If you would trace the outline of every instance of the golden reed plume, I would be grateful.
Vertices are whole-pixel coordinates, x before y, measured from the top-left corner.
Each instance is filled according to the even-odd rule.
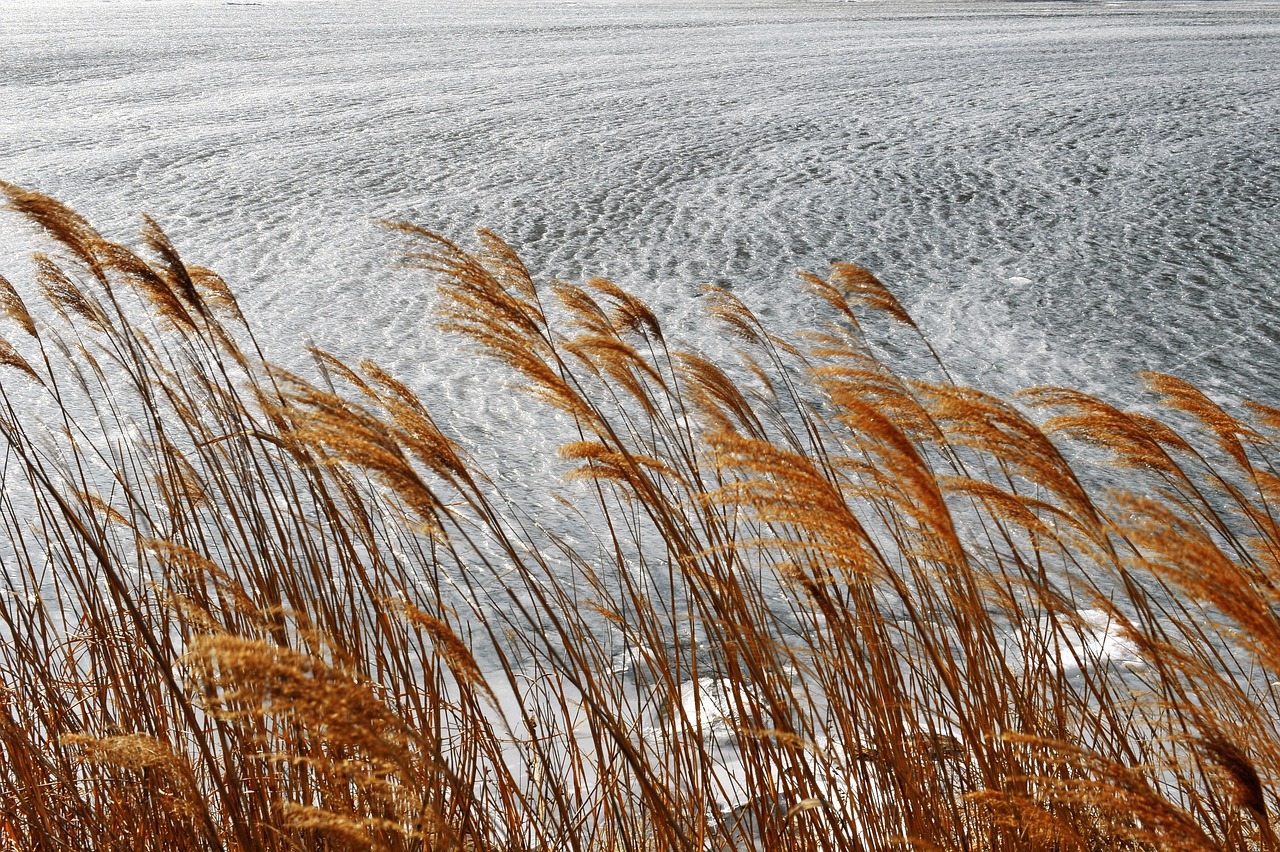
[[[553,474],[483,468],[474,438],[385,369],[312,349],[310,366],[289,371],[265,362],[231,290],[214,272],[185,262],[156,222],[145,218],[139,251],[106,239],[70,209],[38,193],[0,183],[9,212],[42,240],[29,275],[0,277],[0,428],[5,486],[0,498],[0,849],[435,850],[1030,849],[1275,849],[1280,720],[1280,411],[1265,404],[1222,405],[1176,376],[1145,376],[1168,416],[1154,417],[1066,388],[1034,388],[1009,400],[956,384],[890,288],[852,263],[801,278],[814,299],[815,328],[774,330],[727,290],[706,293],[707,317],[726,333],[716,354],[688,348],[641,299],[606,280],[540,284],[508,244],[484,231],[475,252],[414,225],[395,225],[409,260],[441,289],[440,326],[502,366],[495,394],[512,384],[549,409],[545,432],[561,449]],[[867,340],[877,316],[903,329],[918,350],[888,359]]]

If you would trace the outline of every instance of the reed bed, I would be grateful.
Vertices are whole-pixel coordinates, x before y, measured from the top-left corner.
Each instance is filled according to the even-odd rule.
[[[310,368],[291,372],[265,361],[230,288],[212,271],[187,263],[149,218],[136,249],[110,241],[56,200],[5,183],[8,213],[29,222],[47,247],[20,280],[0,279],[3,589],[0,599],[0,846],[15,849],[402,850],[1039,849],[1274,849],[1280,676],[1278,409],[1252,403],[1229,411],[1177,377],[1152,374],[1142,414],[1066,388],[1037,388],[1005,400],[953,382],[897,299],[870,272],[848,263],[803,278],[821,317],[812,329],[770,329],[730,291],[708,291],[705,314],[735,344],[715,359],[679,348],[647,305],[608,281],[537,283],[509,246],[484,231],[472,251],[413,225],[397,226],[410,261],[440,287],[442,328],[506,369],[504,379],[547,407],[564,474],[511,488],[476,462],[473,446],[385,369],[313,350]],[[873,342],[892,334],[899,357]]]

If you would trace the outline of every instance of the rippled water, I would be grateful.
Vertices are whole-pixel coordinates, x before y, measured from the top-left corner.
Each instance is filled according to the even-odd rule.
[[[872,268],[893,286],[962,379],[1001,391],[1053,381],[1124,397],[1138,369],[1177,371],[1219,394],[1280,402],[1280,290],[1274,281],[1280,262],[1280,7],[1273,3],[860,3],[639,0],[632,2],[262,2],[259,6],[184,0],[28,4],[0,0],[0,177],[63,198],[115,237],[135,234],[138,210],[155,214],[189,259],[217,268],[239,289],[276,355],[288,362],[308,339],[349,356],[372,356],[471,416],[519,418],[504,402],[468,392],[476,367],[431,330],[429,287],[396,265],[397,245],[377,220],[405,218],[463,239],[478,225],[507,236],[540,275],[572,279],[600,273],[637,288],[698,343],[695,294],[706,282],[731,286],[783,326],[805,321],[793,271],[847,258]],[[10,274],[23,243],[9,221],[0,226],[0,254]]]

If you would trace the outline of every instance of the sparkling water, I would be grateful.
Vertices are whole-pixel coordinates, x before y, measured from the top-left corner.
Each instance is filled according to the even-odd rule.
[[[1280,7],[1273,3],[955,3],[492,0],[486,3],[160,0],[0,3],[0,178],[51,194],[81,211],[112,238],[133,239],[143,210],[157,217],[188,260],[215,268],[233,284],[276,359],[297,362],[307,341],[349,357],[373,357],[463,417],[514,426],[523,416],[509,396],[474,391],[483,365],[433,329],[431,283],[396,264],[403,247],[380,220],[410,220],[465,242],[477,226],[508,238],[541,279],[605,275],[643,294],[693,348],[704,345],[697,295],[705,284],[729,286],[783,330],[813,320],[793,273],[848,259],[873,269],[895,290],[961,380],[1002,392],[1042,383],[1071,384],[1125,401],[1139,369],[1177,372],[1221,397],[1278,402],[1280,175]],[[21,278],[25,241],[7,218],[0,225],[0,259],[9,278]]]

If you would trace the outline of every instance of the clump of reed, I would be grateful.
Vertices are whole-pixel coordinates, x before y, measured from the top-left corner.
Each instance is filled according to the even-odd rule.
[[[735,345],[725,358],[680,349],[647,305],[608,281],[538,284],[508,245],[483,231],[475,251],[406,224],[407,256],[440,286],[443,327],[506,366],[507,378],[554,412],[566,474],[510,491],[407,385],[372,363],[349,364],[317,348],[305,377],[265,362],[231,290],[213,271],[188,264],[149,218],[137,250],[108,240],[56,200],[5,184],[8,208],[43,234],[29,281],[0,279],[3,589],[0,599],[0,845],[18,849],[531,849],[613,850],[812,849],[1274,849],[1280,672],[1278,409],[1252,404],[1230,412],[1174,376],[1146,377],[1166,417],[1133,412],[1066,388],[1038,388],[1006,400],[952,382],[898,301],[870,272],[846,263],[801,279],[825,317],[815,329],[776,331],[724,289],[705,294],[707,316]],[[888,328],[919,357],[894,361],[872,342]]]

